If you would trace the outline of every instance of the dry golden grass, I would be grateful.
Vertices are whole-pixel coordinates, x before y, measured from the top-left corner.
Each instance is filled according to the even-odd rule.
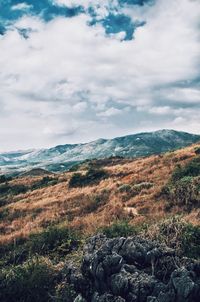
[[[107,160],[107,165],[102,167],[109,173],[109,178],[101,181],[98,185],[94,185],[81,188],[68,188],[68,183],[74,172],[68,172],[51,177],[59,178],[58,184],[39,189],[22,194],[8,197],[8,203],[0,208],[0,211],[7,211],[5,217],[1,218],[0,223],[0,243],[8,242],[18,237],[25,237],[32,233],[42,229],[50,224],[59,223],[66,223],[71,226],[81,230],[87,234],[94,232],[100,227],[110,224],[113,220],[120,219],[129,218],[133,224],[141,223],[147,221],[156,221],[173,214],[166,212],[163,199],[158,197],[162,187],[167,183],[176,165],[179,164],[183,165],[192,158],[196,156],[194,151],[195,145],[183,149],[161,155],[152,156],[135,160],[122,159],[112,163]],[[140,183],[152,183],[151,188],[144,188],[136,195],[132,192],[120,192],[120,186],[127,185],[131,188]],[[35,182],[41,179],[42,175],[37,177],[27,177],[14,179],[11,184],[21,184],[30,186]],[[199,223],[200,211],[194,211],[186,215],[187,220],[196,224]],[[177,209],[174,209],[174,215]],[[129,211],[132,207],[133,211]]]

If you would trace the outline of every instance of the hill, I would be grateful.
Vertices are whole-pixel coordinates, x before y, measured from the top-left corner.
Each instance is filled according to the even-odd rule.
[[[198,207],[199,197],[199,192],[187,191],[198,187],[200,173],[199,162],[198,145],[193,145],[184,149],[144,158],[134,159],[113,158],[87,161],[74,167],[71,171],[55,175],[39,175],[32,178],[29,174],[5,182],[0,185],[0,227],[1,231],[0,242],[9,241],[17,237],[26,237],[30,232],[42,230],[45,226],[64,222],[73,227],[83,230],[86,234],[91,234],[99,227],[110,224],[117,219],[129,219],[131,223],[138,224],[148,221],[157,221],[162,218],[181,213],[189,222],[198,223],[199,211]],[[176,173],[185,176],[176,181],[172,178]],[[189,164],[188,172],[181,172],[181,167],[187,166]],[[187,200],[187,195],[189,196],[191,200]],[[183,178],[183,182],[178,186]]]
[[[135,158],[149,156],[154,154],[158,154],[184,147],[196,142],[200,141],[200,136],[183,132],[171,130],[161,130],[159,131],[146,133],[142,133],[111,139],[101,139],[85,144],[63,145],[48,149],[34,150],[22,151],[0,154],[0,168],[3,173],[14,173],[23,172],[35,168],[42,168],[54,172],[59,172],[67,170],[78,163],[88,159],[96,159],[120,156],[127,158]]]
[[[21,174],[19,175],[22,177],[30,177],[28,176],[32,177],[41,176],[51,175],[54,174],[46,170],[39,168],[35,168]]]
[[[167,301],[197,302],[199,298],[200,254],[200,144],[195,144],[183,149],[136,159],[115,157],[104,159],[88,160],[75,166],[68,172],[46,175],[38,173],[34,176],[27,174],[22,177],[0,177],[0,301],[5,302],[45,302],[60,301],[67,302],[114,301],[127,302],[132,300],[140,302]]]

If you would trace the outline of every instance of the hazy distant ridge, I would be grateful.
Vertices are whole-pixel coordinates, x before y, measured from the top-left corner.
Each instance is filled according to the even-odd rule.
[[[200,141],[200,135],[196,135],[172,130],[159,130],[159,131],[135,134],[122,137],[118,137],[113,139],[99,139],[90,143],[80,144],[71,144],[62,145],[47,149],[33,150],[4,153],[0,154],[0,163],[1,173],[10,172],[25,171],[34,167],[42,167],[52,171],[60,171],[65,170],[76,162],[94,158],[104,158],[113,156],[132,157],[138,157],[161,153],[190,145],[199,141]]]

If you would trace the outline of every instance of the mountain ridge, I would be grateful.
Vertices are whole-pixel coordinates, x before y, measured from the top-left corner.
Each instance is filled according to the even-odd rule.
[[[134,158],[148,156],[178,149],[200,141],[200,135],[169,129],[164,129],[152,132],[143,132],[110,139],[105,139],[101,138],[87,143],[58,145],[54,147],[43,149],[19,151],[15,151],[6,153],[0,153],[0,168],[2,173],[9,173],[24,172],[35,167],[36,168],[44,168],[50,171],[55,172],[63,171],[77,163],[88,159],[114,157],[118,156]]]

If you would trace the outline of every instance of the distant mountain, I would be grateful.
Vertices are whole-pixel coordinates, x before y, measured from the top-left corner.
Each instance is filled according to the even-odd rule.
[[[62,171],[66,170],[71,167],[76,163],[80,162],[87,159],[112,157],[116,156],[129,157],[142,157],[165,152],[181,148],[200,141],[200,135],[196,135],[172,130],[159,130],[159,131],[135,134],[122,137],[118,137],[113,139],[99,139],[90,143],[69,145],[71,144],[61,145],[47,149],[33,150],[4,153],[0,154],[0,168],[1,173],[12,173],[23,172],[35,168],[43,168],[53,172]]]

